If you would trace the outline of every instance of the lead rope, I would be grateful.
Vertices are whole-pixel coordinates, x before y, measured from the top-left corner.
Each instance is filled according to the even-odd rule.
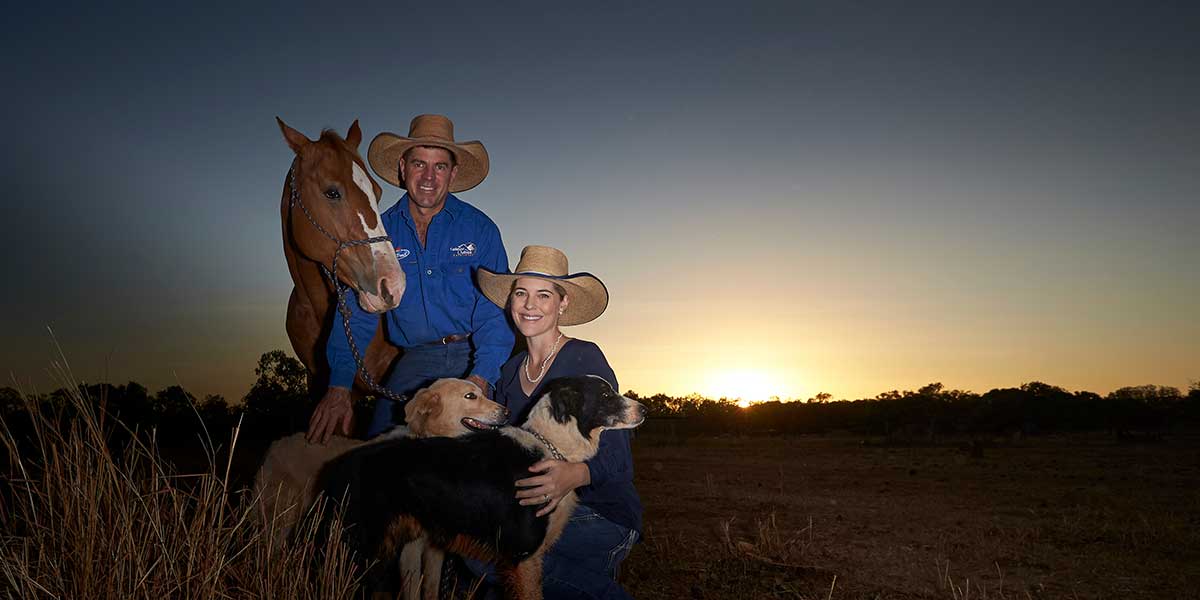
[[[296,184],[296,174],[299,158],[297,156],[289,170],[289,186],[291,190],[290,209],[299,206],[308,220],[318,232],[338,245],[331,262],[331,268],[327,268],[323,263],[318,263],[322,271],[332,283],[338,302],[338,311],[342,318],[342,324],[360,376],[367,385],[369,390],[401,404],[407,400],[404,396],[378,385],[367,370],[361,354],[354,339],[350,324],[351,313],[345,301],[344,292],[348,286],[343,286],[337,278],[337,268],[339,255],[345,248],[381,242],[391,242],[391,237],[386,235],[356,240],[342,241],[330,233],[315,220],[301,199]]]

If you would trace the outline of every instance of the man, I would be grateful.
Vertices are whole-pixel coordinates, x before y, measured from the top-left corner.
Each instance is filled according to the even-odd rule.
[[[399,306],[384,315],[387,339],[404,350],[385,383],[388,389],[407,396],[441,377],[463,377],[477,384],[488,396],[515,341],[502,310],[486,298],[474,284],[474,273],[479,266],[508,273],[507,257],[497,225],[482,212],[450,193],[472,189],[488,175],[488,153],[479,141],[455,143],[452,122],[442,115],[420,115],[412,120],[407,138],[389,132],[378,134],[369,147],[368,160],[378,176],[408,192],[381,216],[406,277],[406,288]],[[330,386],[311,417],[307,438],[312,443],[323,443],[335,432],[348,436],[352,413],[350,389],[358,370],[338,314],[325,352],[331,368]],[[353,298],[348,298],[354,342],[362,353],[375,334],[379,316],[364,312]],[[403,417],[403,408],[387,398],[380,398],[366,435],[373,438]]]

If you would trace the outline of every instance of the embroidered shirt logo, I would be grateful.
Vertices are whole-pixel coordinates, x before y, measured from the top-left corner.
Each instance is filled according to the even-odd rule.
[[[402,260],[408,257],[412,253],[408,249],[404,248],[396,248],[395,253],[397,260]]]
[[[472,242],[467,242],[450,248],[452,255],[458,257],[465,257],[474,256],[476,251],[476,245]]]

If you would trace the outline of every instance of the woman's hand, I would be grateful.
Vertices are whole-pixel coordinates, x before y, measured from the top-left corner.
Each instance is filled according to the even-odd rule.
[[[540,475],[518,480],[515,483],[518,488],[516,497],[521,505],[532,505],[545,504],[535,515],[539,517],[548,514],[554,510],[565,496],[576,488],[590,484],[590,471],[585,463],[570,463],[557,460],[545,459],[529,467],[529,471]]]

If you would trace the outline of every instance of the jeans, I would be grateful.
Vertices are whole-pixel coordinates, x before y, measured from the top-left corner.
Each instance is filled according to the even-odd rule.
[[[637,532],[608,520],[583,504],[578,504],[560,538],[545,556],[543,563],[543,590],[546,600],[572,599],[589,600],[622,600],[631,598],[616,581],[621,563],[627,556],[638,537]],[[485,577],[485,598],[500,598],[493,564],[464,559],[469,570]]]
[[[433,344],[406,348],[394,367],[384,386],[392,391],[408,397],[440,378],[460,378],[467,375],[470,367],[471,344],[465,341],[446,344]],[[377,398],[373,416],[366,432],[366,438],[373,438],[398,423],[404,423],[403,405],[386,398]]]

